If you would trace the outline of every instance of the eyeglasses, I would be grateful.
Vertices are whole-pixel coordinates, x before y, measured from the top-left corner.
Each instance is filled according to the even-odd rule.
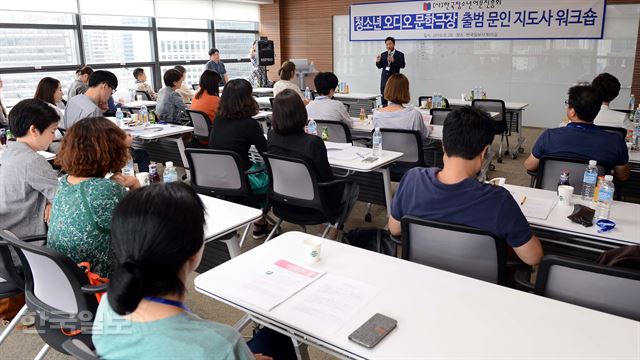
[[[568,106],[569,104],[569,100],[566,100],[565,99],[564,104]]]

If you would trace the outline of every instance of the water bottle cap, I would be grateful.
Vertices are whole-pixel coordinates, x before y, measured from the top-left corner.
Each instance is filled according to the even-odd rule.
[[[167,161],[165,164],[165,168],[173,167],[174,165],[172,161]]]
[[[590,166],[595,166],[597,165],[597,161],[595,160],[590,160],[589,163]]]
[[[375,131],[379,132],[380,131],[380,127],[376,127],[375,130]]]
[[[613,176],[611,175],[605,175],[605,181],[609,182],[613,181]]]

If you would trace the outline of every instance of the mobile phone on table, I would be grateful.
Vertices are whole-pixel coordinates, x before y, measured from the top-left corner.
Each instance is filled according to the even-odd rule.
[[[376,313],[361,326],[348,336],[349,340],[368,348],[372,348],[376,345],[398,325],[396,320],[381,314]]]

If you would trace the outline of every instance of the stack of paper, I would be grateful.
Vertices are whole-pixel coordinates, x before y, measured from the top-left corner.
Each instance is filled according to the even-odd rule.
[[[554,199],[546,199],[527,197],[523,197],[519,198],[517,197],[515,198],[519,205],[524,215],[529,218],[534,218],[539,219],[546,220],[556,204],[557,201]]]
[[[351,146],[340,150],[328,150],[327,156],[331,159],[342,161],[352,161],[358,159],[363,159],[369,156],[371,150],[366,148],[360,147],[355,147]]]
[[[327,150],[340,150],[348,148],[354,146],[350,143],[344,143],[332,142],[326,141],[325,144],[325,146]]]

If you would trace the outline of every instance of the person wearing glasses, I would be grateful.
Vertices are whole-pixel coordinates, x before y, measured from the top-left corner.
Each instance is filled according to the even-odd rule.
[[[81,119],[88,117],[100,117],[108,108],[107,104],[109,99],[115,92],[118,85],[118,78],[111,72],[103,70],[97,70],[90,75],[88,85],[89,87],[84,94],[76,95],[68,101],[61,127],[67,129]]]

